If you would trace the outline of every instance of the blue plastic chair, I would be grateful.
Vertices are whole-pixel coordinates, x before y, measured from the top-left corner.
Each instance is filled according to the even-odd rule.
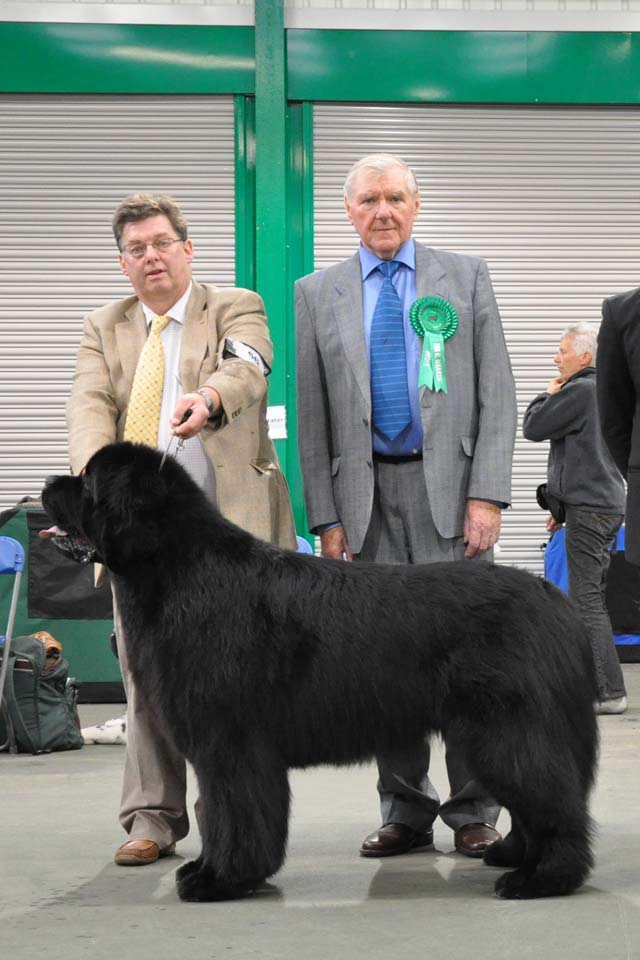
[[[568,574],[566,557],[565,534],[564,526],[552,535],[544,551],[544,574],[547,579],[554,583],[568,594]],[[614,634],[614,642],[617,647],[628,646],[640,646],[640,634]],[[615,547],[616,551],[625,551],[625,525],[623,524],[618,532]]]
[[[313,554],[313,550],[311,546],[307,540],[301,536],[297,536],[297,552],[309,554]]]
[[[9,657],[23,569],[24,571],[25,555],[24,549],[20,543],[12,538],[0,536],[0,575],[14,575],[14,582],[7,625],[4,636],[0,635],[0,697],[2,714],[4,718],[8,736],[6,742],[0,745],[0,752],[13,744],[12,725],[4,698],[5,681],[9,665]]]

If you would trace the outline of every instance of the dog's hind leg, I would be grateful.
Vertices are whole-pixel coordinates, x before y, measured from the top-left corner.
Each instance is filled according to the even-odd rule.
[[[519,768],[524,768],[527,782],[509,793],[505,802],[526,838],[526,852],[523,861],[513,873],[501,876],[496,883],[496,892],[499,897],[521,899],[569,894],[583,884],[593,864],[591,845],[592,826],[588,811],[588,799],[596,762],[597,741],[592,704],[589,698],[584,705],[582,721],[577,724],[578,733],[572,737],[569,723],[563,728],[561,713],[556,716],[553,724],[532,729],[531,724],[520,746],[521,756],[516,758]]]
[[[527,722],[510,723],[481,730],[467,726],[465,743],[468,751],[469,764],[476,777],[511,814],[513,829],[504,842],[492,845],[485,854],[485,863],[496,865],[515,866],[515,870],[498,878],[494,889],[500,898],[523,899],[569,894],[583,883],[592,865],[590,842],[591,828],[587,805],[595,755],[595,743],[580,746],[560,736],[553,737],[549,728],[530,717]]]
[[[222,749],[219,740],[217,750],[193,760],[200,788],[201,813],[202,853],[195,861],[179,869],[177,876],[178,893],[181,899],[191,901],[212,901],[236,899],[255,891],[263,881],[277,871],[284,860],[286,848],[290,794],[286,769],[270,749],[263,744],[260,750],[240,741]]]
[[[578,888],[585,880],[593,864],[590,846],[591,823],[585,810],[581,812],[574,806],[570,817],[559,818],[555,823],[544,822],[539,816],[525,825],[527,847],[524,859],[517,869],[498,878],[495,885],[495,893],[503,899],[526,899],[569,894]]]
[[[511,830],[506,837],[491,844],[485,852],[483,857],[484,863],[490,866],[507,867],[518,867],[523,863],[526,853],[526,837],[515,815],[511,812]]]

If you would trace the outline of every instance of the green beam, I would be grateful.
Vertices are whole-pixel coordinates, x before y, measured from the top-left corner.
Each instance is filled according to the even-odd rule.
[[[636,33],[529,33],[527,39],[528,94],[531,102],[550,103],[568,102],[572,103],[633,104],[640,102],[640,34]]]
[[[254,84],[254,31],[251,27],[179,26],[126,24],[32,23],[4,22],[0,24],[0,91],[27,93],[203,93],[213,94],[252,93]]]
[[[286,74],[288,99],[295,101],[565,103],[634,104],[640,102],[640,33],[459,31],[284,30],[281,0],[260,0],[256,4],[256,28],[189,25],[101,24],[0,22],[0,91],[20,93],[166,93],[253,94],[255,74],[254,36],[259,34],[266,61],[258,65],[267,84],[273,67],[274,98],[281,98]],[[281,63],[286,39],[286,61]]]
[[[640,33],[578,33],[425,31],[307,30],[288,30],[288,93],[291,100],[386,102],[606,103],[619,104],[640,102]]]
[[[287,419],[292,415],[287,403],[287,379],[294,361],[289,352],[289,338],[287,328],[287,299],[286,280],[287,260],[286,205],[286,53],[283,0],[260,0],[255,7],[255,41],[256,61],[255,84],[256,176],[256,287],[265,302],[271,335],[274,345],[274,365],[270,379],[269,406],[285,407]],[[276,441],[276,449],[287,473],[290,444],[289,438]]]

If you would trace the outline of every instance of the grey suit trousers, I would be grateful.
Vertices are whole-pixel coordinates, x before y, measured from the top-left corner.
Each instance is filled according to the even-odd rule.
[[[139,695],[128,667],[126,641],[114,593],[114,619],[119,661],[127,698],[127,740],[119,820],[131,839],[146,839],[155,841],[162,849],[186,836],[189,829],[189,821],[186,809],[186,764],[184,759],[153,720],[143,697]]]
[[[495,825],[500,808],[478,781],[473,779],[467,766],[463,744],[448,737],[445,742],[450,795],[446,802],[440,804],[438,793],[429,778],[430,746],[423,742],[400,755],[377,756],[379,776],[378,786],[383,823],[403,823],[421,832],[430,829],[437,814],[453,831],[473,821]],[[392,563],[423,563],[464,559],[465,545],[461,537],[448,540],[439,536],[432,519],[424,476],[422,460],[396,464],[374,461],[375,483],[372,516],[359,559]],[[493,552],[489,551],[480,559],[491,560]]]

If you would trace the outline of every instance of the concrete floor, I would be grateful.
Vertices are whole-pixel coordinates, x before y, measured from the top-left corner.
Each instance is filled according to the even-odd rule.
[[[183,904],[176,897],[173,874],[182,859],[196,856],[199,846],[195,829],[178,847],[178,855],[144,868],[121,868],[111,862],[113,852],[123,839],[116,818],[124,747],[86,745],[82,750],[39,757],[0,755],[0,794],[4,823],[0,836],[0,960],[172,958],[231,960],[303,960],[463,958],[640,960],[640,663],[624,667],[631,707],[624,716],[601,718],[602,743],[600,773],[592,807],[598,826],[596,848],[597,866],[587,885],[571,898],[511,903],[491,896],[496,871],[453,852],[451,832],[437,820],[435,850],[379,861],[359,858],[358,847],[365,834],[378,825],[374,768],[322,769],[292,774],[293,808],[288,861],[269,888],[254,898],[223,904]],[[83,726],[118,716],[118,705],[80,707]],[[442,749],[436,745],[431,775],[440,791],[446,790]],[[509,828],[504,813],[498,826]]]

